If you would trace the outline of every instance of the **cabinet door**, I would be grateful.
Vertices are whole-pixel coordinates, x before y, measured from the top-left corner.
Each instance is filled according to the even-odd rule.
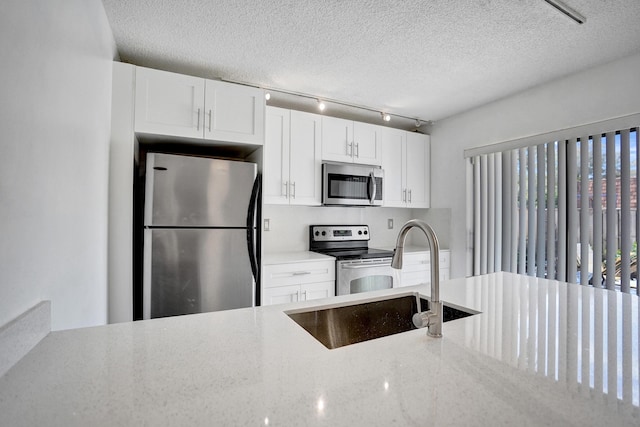
[[[414,208],[428,208],[430,205],[430,168],[429,162],[430,152],[430,147],[429,136],[412,132],[406,132],[406,146],[407,150],[406,159],[406,186],[408,190],[407,198],[408,206]]]
[[[290,204],[301,205],[321,205],[321,116],[314,114],[295,111],[291,111],[290,134],[290,157],[289,161],[290,171]]]
[[[348,120],[323,116],[321,120],[322,126],[322,160],[345,162],[353,162],[352,156],[353,154],[353,122]]]
[[[265,105],[264,90],[220,81],[206,80],[205,89],[205,129],[204,138],[213,140],[253,144],[264,144],[264,125]]]
[[[300,286],[296,285],[291,285],[289,286],[281,286],[268,288],[264,288],[262,292],[262,305],[270,305],[288,303],[292,302],[296,302],[300,300]]]
[[[405,207],[406,191],[405,193],[406,186],[404,173],[406,158],[405,132],[398,129],[386,128],[381,131],[381,143],[382,167],[384,171],[384,206],[393,207]]]
[[[266,114],[264,156],[263,187],[264,199],[264,203],[269,204],[289,204],[289,161],[290,155],[289,151],[290,143],[290,111],[286,109],[271,107],[266,107]]]
[[[203,138],[204,116],[204,79],[141,67],[136,67],[135,100],[135,132],[198,138]]]
[[[330,281],[326,282],[314,283],[309,284],[301,285],[301,290],[302,300],[312,300],[326,298],[335,296],[335,281]]]
[[[353,142],[354,140],[353,155],[354,163],[357,163],[371,165],[381,165],[381,154],[380,133],[383,127],[367,123],[358,122],[354,122],[353,127]]]

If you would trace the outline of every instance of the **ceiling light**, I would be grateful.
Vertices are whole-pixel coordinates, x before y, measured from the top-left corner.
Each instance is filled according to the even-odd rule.
[[[269,92],[266,92],[265,94],[265,98],[266,100],[270,100],[271,96]]]
[[[318,108],[320,111],[324,111],[326,107],[325,103],[319,99],[318,100]]]
[[[582,24],[586,22],[586,18],[576,11],[562,2],[557,0],[543,0],[547,3],[552,6],[559,11],[572,19],[579,24]]]
[[[382,119],[387,122],[389,122],[391,120],[391,116],[389,114],[382,112],[381,113]]]

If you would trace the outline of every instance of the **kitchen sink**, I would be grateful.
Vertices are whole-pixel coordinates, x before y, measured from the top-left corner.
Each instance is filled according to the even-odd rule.
[[[418,301],[422,312],[429,309],[429,299],[415,292],[385,297],[368,299],[363,301],[351,302],[340,305],[332,305],[287,311],[287,315],[328,348],[332,349],[369,340],[417,329],[412,322],[412,317],[417,311]],[[443,312],[443,321],[447,322],[480,313],[473,310],[444,303]]]

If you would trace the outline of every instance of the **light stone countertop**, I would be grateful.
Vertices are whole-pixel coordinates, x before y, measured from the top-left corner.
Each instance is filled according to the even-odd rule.
[[[335,260],[335,258],[327,255],[309,251],[294,251],[290,252],[279,252],[264,254],[262,260],[263,264],[266,265],[303,262],[329,260]]]
[[[504,273],[441,282],[442,300],[477,310],[482,313],[443,324],[443,339],[428,338],[424,328],[331,350],[325,348],[283,312],[288,310],[416,290],[428,295],[428,285],[337,297],[333,299],[176,317],[51,333],[0,379],[0,425],[119,425],[153,425],[356,426],[423,425],[496,426],[503,425],[620,426],[640,424],[639,368],[640,316],[637,296]]]

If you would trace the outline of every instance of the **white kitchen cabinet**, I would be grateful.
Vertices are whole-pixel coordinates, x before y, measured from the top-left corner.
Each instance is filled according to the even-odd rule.
[[[135,132],[152,134],[250,144],[262,144],[264,137],[264,97],[261,89],[141,67],[136,67]]]
[[[380,165],[382,158],[380,139],[381,126],[331,117],[322,116],[322,160],[372,165]]]
[[[431,282],[431,272],[430,251],[420,251],[418,252],[405,252],[403,262],[403,267],[401,271],[400,286],[408,286],[427,283]],[[440,281],[447,280],[450,275],[450,251],[446,250],[439,250],[439,275]]]
[[[205,79],[141,67],[136,67],[135,86],[135,132],[195,138],[202,138],[204,134],[204,127],[203,123]]]
[[[264,139],[264,124],[265,104],[264,91],[257,88],[212,80],[205,80],[204,139],[261,145]]]
[[[268,204],[315,205],[321,205],[321,116],[309,113],[273,107],[267,107],[266,116],[264,157],[265,161],[263,179],[264,202]]]
[[[429,136],[413,132],[406,132],[398,129],[386,128],[381,131],[382,165],[385,172],[384,187],[384,206],[393,207],[428,208],[430,204],[430,143]]]
[[[270,305],[301,301],[306,301],[334,296],[334,292],[335,282],[323,282],[299,285],[280,286],[263,289],[262,305]]]
[[[399,129],[387,128],[382,130],[381,135],[382,163],[382,167],[384,171],[383,192],[384,198],[383,202],[384,206],[395,207],[406,207],[405,199],[406,179],[404,172],[406,168],[406,132]]]
[[[324,298],[335,296],[335,262],[332,258],[313,261],[282,263],[263,265],[263,283],[261,303],[267,305]]]
[[[428,208],[430,205],[430,136],[414,132],[406,132],[406,170],[405,170],[407,194],[407,203],[409,207],[416,208]]]

